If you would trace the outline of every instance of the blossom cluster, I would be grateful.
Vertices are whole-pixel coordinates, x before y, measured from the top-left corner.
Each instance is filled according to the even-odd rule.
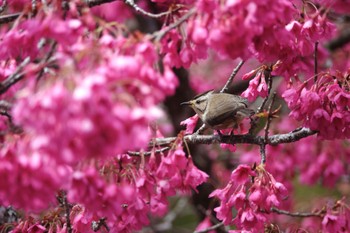
[[[72,183],[68,195],[68,199],[75,203],[82,203],[88,213],[93,214],[94,218],[97,219],[108,216],[107,222],[113,231],[120,232],[134,230],[139,230],[143,226],[149,224],[148,214],[152,214],[158,216],[162,216],[167,212],[168,206],[167,197],[172,196],[178,193],[187,193],[192,189],[196,189],[197,186],[206,181],[208,175],[198,169],[194,164],[190,156],[187,158],[180,142],[177,142],[176,147],[165,154],[155,154],[154,150],[150,157],[131,157],[128,155],[121,155],[101,166],[99,171],[90,167],[86,168],[89,171],[76,171],[72,177]]]
[[[43,167],[32,168],[35,164],[28,168],[22,166],[22,177],[14,176],[10,177],[7,168],[16,164],[8,162],[2,165],[1,174],[8,179],[24,180],[29,187],[24,190],[21,183],[15,186],[23,191],[33,194],[25,199],[16,200],[19,196],[13,192],[10,202],[2,204],[18,203],[22,206],[27,206],[32,202],[32,206],[39,207],[45,206],[46,202],[53,202],[50,189],[56,189],[56,187],[49,186],[55,181],[62,181],[66,183],[67,196],[70,203],[79,203],[72,208],[70,216],[73,228],[78,232],[92,232],[90,228],[92,222],[105,218],[108,227],[114,232],[131,232],[135,230],[139,230],[144,226],[149,224],[149,214],[162,217],[168,210],[168,204],[167,197],[177,194],[188,194],[207,179],[208,175],[198,169],[193,163],[191,156],[186,156],[179,139],[176,143],[175,148],[164,154],[157,154],[155,148],[150,156],[143,155],[134,157],[124,154],[119,155],[108,161],[103,162],[93,161],[80,165],[80,168],[70,173],[61,174],[53,178],[49,172],[45,178],[34,177],[37,187],[41,189],[40,196],[25,177],[34,176],[25,172],[29,169],[33,174],[35,169],[39,169],[40,173],[35,173],[39,176],[43,176]],[[22,222],[15,228],[24,230],[26,225],[32,228],[36,226],[48,231],[47,226],[38,223],[26,224]],[[65,220],[61,219],[60,223],[51,224],[52,227],[65,228]],[[54,166],[50,164],[44,164],[49,170]],[[4,193],[0,193],[0,197],[6,197]],[[39,183],[40,180],[47,183]],[[1,190],[7,189],[3,186]]]
[[[294,144],[288,144],[272,146],[267,146],[266,150],[267,158],[266,169],[289,189],[292,187],[291,180],[297,177],[302,184],[310,185],[321,184],[326,187],[333,188],[348,172],[347,164],[350,160],[350,144],[345,140],[321,140],[316,136],[311,136],[292,143]],[[258,163],[261,158],[257,148],[248,150],[241,147],[238,152],[244,154],[238,158],[241,163],[248,164]],[[297,121],[290,119],[284,119],[279,122],[276,121],[272,130],[279,130],[279,132],[287,133],[298,127]]]
[[[187,191],[203,182],[206,178],[180,150],[172,160],[170,155],[163,160],[164,165],[158,163],[161,159],[156,159],[154,167],[165,166],[172,170],[171,176],[163,172],[157,181],[148,169],[149,179],[154,183],[147,183],[145,175],[139,177],[137,181],[116,184],[100,175],[101,166],[95,165],[109,163],[118,155],[130,150],[139,150],[146,146],[151,136],[148,124],[163,117],[164,113],[157,105],[167,96],[173,94],[178,82],[170,67],[165,64],[158,67],[159,55],[157,49],[151,41],[137,35],[126,37],[116,28],[112,29],[105,25],[101,26],[96,37],[88,8],[79,15],[79,10],[72,0],[64,18],[52,8],[37,13],[36,17],[26,20],[20,18],[10,31],[1,31],[2,45],[0,51],[0,59],[9,61],[1,63],[1,82],[20,67],[20,60],[29,57],[29,63],[20,69],[24,81],[13,86],[14,91],[3,96],[13,105],[10,112],[13,122],[23,130],[21,135],[5,135],[1,150],[1,164],[0,201],[0,205],[10,205],[29,211],[39,212],[55,204],[55,195],[59,189],[69,190],[68,194],[69,200],[81,205],[85,214],[83,219],[90,229],[91,219],[106,217],[116,229],[138,229],[149,222],[147,213],[164,214],[167,209],[167,195],[173,195],[178,191]],[[133,167],[133,159],[123,155],[118,160],[127,160],[125,167]],[[178,170],[172,168],[172,164],[181,166]],[[142,173],[135,168],[127,171]],[[152,193],[157,186],[157,195]],[[137,174],[127,173],[131,177]]]
[[[0,2],[4,14],[21,13],[8,18],[5,14],[1,20],[15,20],[10,24],[2,26],[0,33],[0,82],[5,85],[11,77],[17,79],[1,97],[10,107],[1,112],[0,165],[0,205],[12,205],[23,210],[37,212],[50,208],[50,216],[43,215],[50,223],[27,218],[18,224],[12,232],[67,232],[68,222],[53,207],[58,190],[66,190],[68,200],[72,205],[70,219],[74,232],[92,232],[91,224],[105,221],[111,232],[128,232],[139,230],[150,223],[149,215],[163,216],[168,210],[167,197],[191,192],[208,179],[208,175],[197,168],[190,154],[183,151],[183,132],[165,149],[149,143],[153,133],[158,136],[161,132],[150,132],[150,124],[162,129],[165,113],[160,103],[173,94],[179,82],[172,69],[189,67],[214,52],[222,59],[255,59],[266,64],[243,75],[243,80],[250,80],[249,85],[242,95],[252,101],[268,97],[267,72],[294,81],[282,95],[291,111],[290,116],[318,133],[319,138],[311,137],[287,146],[267,147],[267,164],[252,167],[240,164],[232,173],[226,187],[214,191],[210,196],[220,200],[220,206],[215,209],[218,219],[243,231],[261,232],[272,219],[271,207],[286,207],[286,192],[291,190],[291,180],[297,173],[304,184],[313,184],[317,182],[332,187],[348,172],[345,164],[350,162],[349,145],[340,140],[350,138],[350,94],[348,62],[345,55],[340,67],[344,73],[320,73],[301,84],[294,74],[302,73],[308,77],[315,71],[313,54],[317,52],[318,63],[323,64],[326,53],[321,44],[334,35],[335,27],[327,16],[328,11],[343,12],[350,7],[341,1],[316,1],[317,7],[308,1],[270,0],[235,1],[227,0],[200,1],[186,0],[167,1],[163,0],[114,2],[98,1],[43,1],[15,0]],[[348,206],[340,201],[317,217],[323,231],[334,232],[350,228],[347,218],[350,214]],[[142,16],[132,19],[141,9],[153,11],[168,11],[167,15],[146,23],[153,30],[155,25],[163,25],[159,31],[148,34],[133,29],[143,27]],[[190,82],[198,91],[221,83],[220,74],[214,69],[221,69],[215,66],[203,69],[213,82],[199,85],[201,81],[192,75]],[[260,155],[251,150],[238,160],[246,164],[254,164]],[[197,115],[182,122],[187,127],[185,133],[192,134],[198,120]],[[222,143],[221,147],[235,152],[240,146]],[[211,222],[206,218],[198,229],[209,227]],[[225,175],[226,170],[216,174],[222,181]],[[320,139],[331,139],[333,143],[317,141]],[[185,22],[177,21],[187,14]],[[15,125],[19,131],[11,130]],[[103,4],[96,7],[92,4]]]
[[[327,205],[323,207],[323,211],[318,211],[320,216],[317,216],[303,220],[302,227],[306,230],[315,230],[325,232],[346,232],[350,227],[350,208],[347,204],[345,198],[340,199],[334,202],[332,201],[328,201]]]
[[[344,139],[350,137],[350,113],[349,109],[350,103],[349,80],[349,75],[347,71],[345,74],[337,73],[333,75],[330,73],[323,73],[315,77],[315,83],[310,85],[311,79],[298,85],[294,85],[284,92],[283,97],[291,110],[290,116],[296,120],[302,121],[304,126],[316,131],[317,131],[319,136],[324,139]]]
[[[287,194],[287,190],[283,184],[276,181],[270,173],[266,171],[263,165],[260,165],[254,169],[246,165],[240,165],[232,172],[230,182],[222,189],[217,189],[209,196],[218,198],[220,201],[220,206],[214,209],[217,213],[217,218],[223,221],[225,225],[234,224],[239,230],[247,230],[253,232],[261,232],[264,228],[269,219],[269,215],[271,207],[278,207],[286,196]],[[232,208],[236,208],[237,212],[236,216],[233,219],[232,212]]]

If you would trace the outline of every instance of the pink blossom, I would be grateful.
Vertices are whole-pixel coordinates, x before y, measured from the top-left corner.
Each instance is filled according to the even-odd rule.
[[[324,139],[328,139],[347,138],[349,134],[349,119],[348,102],[347,98],[349,94],[346,90],[345,86],[343,87],[335,83],[337,79],[340,83],[344,82],[343,77],[347,75],[347,74],[333,76],[329,73],[322,73],[313,86],[307,87],[306,83],[297,88],[291,88],[282,95],[285,99],[291,111],[290,115],[295,119],[303,122],[304,126],[317,131],[319,136]],[[328,126],[332,124],[332,128]]]
[[[196,189],[197,186],[205,182],[209,176],[204,172],[200,170],[194,165],[191,156],[188,160],[188,162],[186,171],[186,175],[184,179],[184,185],[190,187],[198,192]]]
[[[260,232],[260,230],[264,229],[264,224],[266,223],[267,219],[265,215],[261,213],[257,212],[252,209],[251,209],[248,204],[247,206],[239,209],[236,217],[233,221],[233,222],[238,228],[246,230],[250,230],[252,232]]]
[[[255,173],[250,166],[246,165],[240,165],[232,172],[231,176],[231,180],[232,180],[236,183],[240,184],[244,184],[250,176],[254,176],[256,175]]]
[[[226,187],[222,189],[218,189],[211,193],[209,197],[216,197],[221,201],[220,206],[214,209],[217,214],[217,218],[223,221],[224,225],[235,224],[237,228],[244,230],[250,230],[253,232],[258,232],[264,229],[264,225],[268,220],[268,214],[272,206],[280,206],[280,204],[286,195],[287,191],[283,184],[276,182],[272,175],[264,169],[262,165],[259,165],[254,171],[248,165],[240,165],[232,173],[230,181]],[[232,219],[232,208],[236,208],[238,212],[234,219]]]
[[[195,230],[197,231],[204,230],[212,226],[212,224],[209,217],[207,217],[203,219],[198,225]],[[207,232],[211,233],[215,233],[215,231],[213,230]]]
[[[86,210],[100,217],[118,215],[120,215],[122,211],[122,206],[125,197],[122,196],[118,188],[115,184],[109,184],[97,173],[96,169],[90,167],[85,170],[81,171],[77,171],[73,173],[71,188],[69,189],[68,196],[69,201],[82,204],[85,206]]]
[[[56,163],[51,157],[44,153],[38,154],[40,153],[28,150],[27,144],[29,139],[24,137],[20,141],[13,137],[14,143],[8,143],[6,147],[1,148],[0,167],[0,174],[2,178],[0,184],[0,189],[1,205],[10,205],[27,210],[38,212],[56,202],[55,194],[60,188],[65,188],[70,174],[70,169],[63,165]],[[30,193],[31,195],[24,195]]]
[[[255,101],[258,96],[265,98],[268,94],[267,89],[267,84],[265,79],[265,75],[262,73],[265,71],[261,70],[263,71],[259,71],[253,79],[249,81],[249,87],[240,95],[247,98],[250,102]]]
[[[186,134],[192,134],[199,118],[197,114],[193,116],[181,122],[180,121],[180,125],[186,125],[185,135]]]

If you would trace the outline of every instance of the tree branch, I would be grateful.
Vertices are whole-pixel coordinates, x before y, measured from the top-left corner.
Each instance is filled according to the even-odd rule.
[[[0,7],[0,13],[1,13],[5,10],[7,5],[7,1],[5,0],[3,0],[2,3],[2,5]]]
[[[22,70],[30,61],[30,58],[28,57],[26,58],[25,58],[23,62],[19,65],[17,67],[13,74],[10,75],[7,79],[0,83],[0,94],[2,94],[7,91],[10,87],[19,81],[24,77],[24,73],[23,75]]]
[[[276,145],[284,143],[289,143],[294,142],[306,137],[313,135],[317,133],[317,131],[312,130],[308,128],[300,128],[289,133],[283,134],[279,134],[271,136],[269,136],[269,142],[268,144],[273,146]]]
[[[195,12],[195,8],[192,8],[184,15],[178,20],[172,24],[168,26],[168,27],[161,31],[154,33],[151,39],[152,40],[160,41],[168,32],[182,24],[184,22],[192,16]]]
[[[272,97],[271,102],[268,108],[268,112],[267,121],[265,129],[265,135],[264,139],[265,143],[269,143],[268,142],[269,129],[272,118],[272,107],[275,100],[276,94],[276,93],[275,91]]]
[[[220,143],[233,144],[249,144],[260,145],[264,143],[265,137],[263,136],[257,136],[248,134],[242,135],[203,135],[194,134],[190,135],[186,135],[184,138],[188,144],[216,144]],[[317,133],[317,131],[314,131],[307,128],[301,128],[285,134],[279,134],[273,135],[268,137],[267,145],[272,145],[272,146],[285,143],[289,143],[294,142]],[[178,137],[170,137],[166,138],[156,138],[150,141],[150,146],[166,146],[170,144],[175,141]]]
[[[16,12],[11,14],[0,16],[0,25],[3,24],[8,23],[14,21],[20,16],[21,16],[22,12]],[[100,5],[107,3],[113,2],[117,0],[83,0],[83,1],[89,8]]]
[[[265,98],[264,99],[260,106],[257,110],[257,113],[259,113],[263,111],[264,107],[267,102],[269,96],[272,88],[272,78],[271,74],[272,70],[272,66],[270,67],[265,69],[261,71],[258,72],[265,72],[266,72],[267,76],[268,93],[268,96]],[[263,75],[266,77],[266,75],[264,74],[260,74]],[[257,73],[257,74],[258,75],[260,73]]]
[[[92,7],[100,5],[107,3],[113,2],[117,0],[84,0],[85,4],[89,7],[91,8]]]
[[[11,22],[17,19],[22,13],[18,12],[20,13],[16,13],[4,15],[0,16],[0,25],[3,24]]]
[[[154,18],[159,18],[167,15],[172,12],[172,10],[168,10],[168,11],[156,14],[148,12],[139,7],[134,1],[135,0],[124,0],[126,4],[130,6],[135,9],[136,12],[139,12],[149,17]]]
[[[322,217],[323,211],[324,210],[317,211],[319,212],[311,213],[313,212],[309,213],[295,212],[290,212],[285,210],[281,210],[275,207],[271,207],[271,209],[270,210],[275,213],[280,214],[286,215],[294,217]]]
[[[67,230],[68,233],[72,233],[73,231],[73,229],[70,220],[70,214],[71,206],[69,202],[67,200],[67,195],[66,191],[62,190],[61,190],[56,197],[58,201],[60,206],[64,209],[66,222]]]
[[[141,152],[129,151],[127,153],[128,155],[133,156],[138,156],[145,155],[147,156],[152,154],[153,153],[162,153],[171,149],[170,147],[163,147],[163,148],[152,151]]]
[[[226,83],[220,92],[221,93],[227,93],[228,91],[228,87],[232,82],[234,78],[238,72],[241,67],[243,66],[244,62],[243,60],[239,62],[239,63],[233,71],[230,76]]]

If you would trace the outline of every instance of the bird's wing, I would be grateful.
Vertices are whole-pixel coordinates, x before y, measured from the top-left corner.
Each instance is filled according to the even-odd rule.
[[[218,101],[217,96],[214,94],[208,104],[207,108],[211,110],[206,113],[205,120],[206,118],[206,123],[210,125],[211,126],[219,125],[219,124],[223,123],[230,118],[235,121],[235,117],[238,111],[240,111],[246,108],[246,107],[245,103],[240,101],[241,100],[235,97],[237,96],[231,95],[230,94],[230,99],[222,100]]]

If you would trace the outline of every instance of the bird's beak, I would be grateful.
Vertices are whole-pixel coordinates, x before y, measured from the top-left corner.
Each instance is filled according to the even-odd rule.
[[[184,102],[179,105],[192,105],[192,101],[187,101],[189,102]]]

